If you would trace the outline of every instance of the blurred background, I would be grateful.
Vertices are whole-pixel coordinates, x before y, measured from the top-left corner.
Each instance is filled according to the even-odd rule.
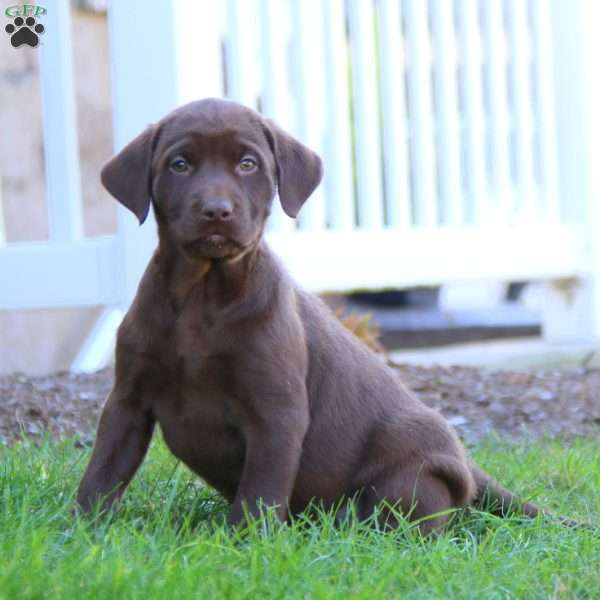
[[[207,96],[228,97],[264,112],[323,156],[325,179],[295,223],[277,209],[270,220],[268,239],[301,285],[321,294],[342,314],[368,314],[381,333],[380,342],[401,362],[486,365],[505,367],[593,362],[600,335],[600,196],[598,107],[600,103],[597,28],[600,7],[590,0],[168,0],[0,2],[5,26],[14,23],[15,14],[32,14],[45,28],[36,47],[14,46],[7,30],[0,42],[0,372],[51,373],[59,370],[94,371],[110,362],[115,332],[157,239],[151,219],[142,228],[103,191],[98,176],[104,162],[146,126],[183,102]]]

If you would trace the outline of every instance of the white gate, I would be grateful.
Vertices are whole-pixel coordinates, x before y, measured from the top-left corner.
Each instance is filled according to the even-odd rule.
[[[276,209],[269,226],[268,239],[303,286],[319,291],[405,287],[474,280],[548,280],[545,332],[550,337],[600,335],[600,251],[594,234],[600,226],[598,161],[600,80],[593,58],[600,55],[594,24],[600,22],[600,10],[593,0],[232,0],[115,1],[109,2],[115,145],[117,150],[153,121],[180,103],[206,96],[225,96],[263,111],[320,153],[325,162],[325,181],[304,207],[297,224]],[[39,243],[11,244],[0,248],[0,309],[100,305],[107,309],[74,366],[85,369],[98,367],[112,347],[114,329],[131,298],[156,240],[152,221],[139,229],[135,218],[120,208],[118,236],[88,239],[81,237],[77,158],[68,5],[67,1],[46,2],[48,29],[62,34],[46,38],[41,51],[50,239]]]

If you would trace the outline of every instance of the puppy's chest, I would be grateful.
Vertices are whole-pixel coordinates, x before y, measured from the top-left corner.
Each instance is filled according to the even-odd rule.
[[[242,437],[234,383],[233,358],[225,344],[213,342],[207,334],[197,328],[178,327],[170,341],[170,351],[164,362],[164,377],[160,395],[156,398],[154,411],[167,443],[173,452],[197,471],[202,471],[204,463],[222,463],[227,465],[242,458],[244,443]]]

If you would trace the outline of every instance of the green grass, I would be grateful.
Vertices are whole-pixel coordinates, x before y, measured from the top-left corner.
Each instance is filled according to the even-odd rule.
[[[0,599],[57,598],[98,599],[145,598],[365,598],[485,598],[600,598],[600,534],[593,530],[570,530],[545,520],[502,520],[480,513],[465,514],[443,535],[425,540],[407,526],[391,534],[352,521],[336,529],[329,514],[314,521],[300,520],[287,527],[266,520],[255,522],[245,532],[234,532],[224,524],[225,504],[171,457],[162,442],[157,440],[119,510],[96,520],[75,518],[72,511],[74,491],[89,451],[75,448],[72,440],[58,443],[47,440],[39,448],[27,443],[0,450]],[[547,440],[511,446],[494,440],[472,449],[478,461],[507,485],[556,512],[591,522],[600,522],[600,440],[578,440],[568,445]]]

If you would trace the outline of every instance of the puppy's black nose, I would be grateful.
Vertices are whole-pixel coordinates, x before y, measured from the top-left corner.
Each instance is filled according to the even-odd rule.
[[[228,198],[222,197],[213,197],[206,199],[202,207],[201,212],[203,219],[211,221],[214,220],[220,220],[224,221],[230,219],[233,213],[233,203]]]

